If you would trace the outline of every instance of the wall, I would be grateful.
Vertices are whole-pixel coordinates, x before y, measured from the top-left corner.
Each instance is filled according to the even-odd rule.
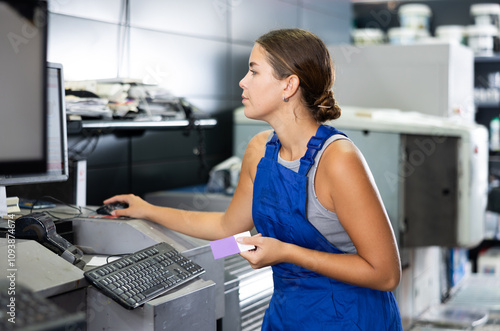
[[[248,58],[254,41],[257,37],[271,29],[287,27],[300,27],[314,32],[329,44],[348,43],[351,24],[351,5],[349,0],[330,1],[326,0],[108,0],[49,0],[49,42],[48,57],[50,61],[64,63],[66,80],[78,80],[123,77],[136,78],[163,86],[176,95],[185,97],[203,111],[214,112],[231,109],[241,104],[241,90],[237,84],[247,71]],[[129,15],[126,10],[126,2],[129,6]]]

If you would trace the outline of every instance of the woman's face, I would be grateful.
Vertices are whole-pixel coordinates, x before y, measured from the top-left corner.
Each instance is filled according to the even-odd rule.
[[[245,107],[244,113],[248,118],[264,120],[268,119],[270,114],[280,106],[283,102],[283,87],[287,84],[275,78],[273,74],[274,70],[269,63],[267,59],[267,53],[262,46],[256,43],[250,55],[249,64],[249,70],[245,77],[240,81],[239,86],[243,89],[242,98],[242,102]]]

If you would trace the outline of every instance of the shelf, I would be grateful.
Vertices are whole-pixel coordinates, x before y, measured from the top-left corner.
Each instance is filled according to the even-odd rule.
[[[495,53],[494,55],[490,56],[476,56],[474,59],[475,63],[487,63],[496,62],[500,62],[500,53]]]
[[[191,125],[191,122],[188,120],[177,120],[155,121],[137,121],[117,120],[112,121],[82,121],[82,129],[116,129],[126,130],[130,129],[134,130],[141,129],[157,129],[174,128],[172,129],[186,128]],[[214,119],[200,119],[198,120],[194,120],[192,124],[197,127],[214,127],[218,122]]]
[[[494,110],[496,109],[500,109],[500,103],[495,103],[491,102],[493,103],[477,103],[475,104],[477,108],[486,109],[490,109]]]
[[[92,130],[119,131],[150,130],[184,129],[191,127],[212,128],[217,125],[217,120],[212,118],[208,118],[204,119],[195,119],[191,121],[187,120],[174,120],[152,121],[115,120],[94,120],[72,121],[68,122],[68,133],[73,133],[71,134],[79,133],[83,130]]]
[[[489,162],[500,162],[500,151],[490,151],[489,153],[490,157],[489,158]]]

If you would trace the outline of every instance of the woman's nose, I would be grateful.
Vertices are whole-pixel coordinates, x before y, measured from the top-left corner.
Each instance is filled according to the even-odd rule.
[[[243,88],[245,87],[245,80],[248,74],[248,73],[240,80],[239,85],[242,89]]]

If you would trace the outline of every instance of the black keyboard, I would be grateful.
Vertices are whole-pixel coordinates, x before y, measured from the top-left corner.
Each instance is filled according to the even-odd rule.
[[[86,327],[85,312],[71,313],[65,311],[51,301],[34,292],[30,289],[18,282],[11,282],[7,280],[0,280],[0,330],[4,331],[13,330],[36,331],[45,331],[84,330]]]
[[[152,299],[161,295],[197,277],[205,272],[203,268],[184,256],[169,244],[162,242],[101,266],[95,268],[84,273],[86,278],[106,295],[127,309],[133,309]]]

